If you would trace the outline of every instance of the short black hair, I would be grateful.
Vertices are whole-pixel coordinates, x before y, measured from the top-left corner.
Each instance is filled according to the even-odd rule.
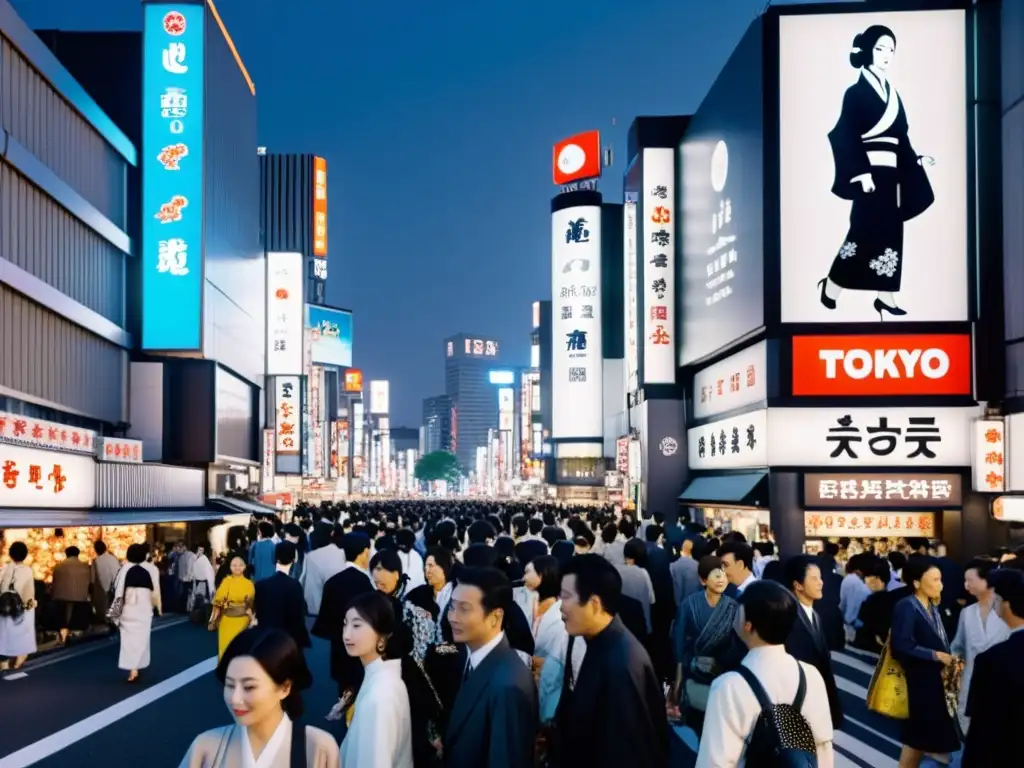
[[[282,565],[292,565],[295,561],[297,553],[297,548],[294,543],[287,541],[282,541],[275,545],[275,559],[277,564]]]
[[[924,575],[933,568],[937,569],[938,565],[933,558],[922,555],[913,555],[908,558],[902,572],[902,580],[905,585],[914,589],[913,582],[922,580]]]
[[[797,617],[797,607],[795,598],[785,587],[773,581],[760,580],[749,584],[739,596],[738,600],[744,611],[744,620],[750,623],[761,639],[771,645],[783,645],[791,633]]]
[[[66,558],[76,558],[80,555],[80,551],[78,547],[73,545],[66,548],[65,551]]]
[[[990,583],[996,593],[1009,607],[1014,616],[1024,619],[1024,572],[1016,569],[1009,569],[1001,568],[990,575]]]
[[[481,602],[485,615],[489,615],[499,609],[506,613],[513,601],[513,592],[511,583],[506,575],[495,567],[465,567],[458,570],[457,586],[472,586],[480,590],[482,594]]]
[[[641,566],[645,565],[647,557],[647,553],[646,546],[643,542],[636,538],[631,538],[624,544],[623,553],[624,558],[634,561],[636,565]]]
[[[602,541],[607,544],[614,543],[618,535],[618,529],[614,523],[609,523],[602,528],[601,535]]]
[[[824,546],[824,554],[830,557],[834,558],[838,555],[840,550],[839,545],[833,542],[826,542]]]
[[[891,579],[892,573],[889,562],[886,558],[875,557],[865,572],[865,576],[872,576],[877,578],[887,585]]]
[[[785,562],[783,575],[785,580],[784,586],[792,590],[794,583],[798,583],[802,585],[807,576],[807,572],[810,567],[820,568],[815,557],[810,555],[803,554],[789,557]]]
[[[992,558],[981,557],[972,559],[968,562],[964,569],[964,573],[972,569],[976,571],[980,579],[987,581],[992,571],[996,569],[998,563]]]
[[[576,593],[580,604],[587,603],[594,595],[599,599],[604,611],[613,616],[617,614],[620,606],[622,589],[622,578],[617,568],[601,555],[593,554],[585,554],[573,556],[563,568],[562,576],[575,575]]]
[[[126,560],[131,563],[138,565],[144,562],[146,558],[146,551],[138,543],[129,545],[126,552]]]
[[[753,570],[753,548],[748,544],[744,542],[735,540],[731,540],[726,542],[719,548],[717,553],[720,558],[724,558],[725,554],[732,554],[737,562],[743,562],[747,570]]]
[[[619,522],[618,529],[621,534],[628,540],[634,538],[636,531],[636,526],[632,519],[624,516]]]
[[[20,563],[26,559],[28,555],[28,549],[26,544],[20,541],[16,541],[11,544],[8,549],[8,554],[13,562]]]
[[[907,561],[907,557],[902,552],[895,550],[888,553],[887,558],[890,565],[893,570],[900,571],[903,569]]]
[[[370,540],[367,535],[358,533],[350,533],[343,536],[341,542],[347,562],[352,563],[366,551],[370,549]]]
[[[527,526],[531,535],[539,535],[544,527],[544,523],[542,519],[534,517],[528,521]]]
[[[493,525],[485,520],[477,520],[470,525],[468,529],[468,539],[470,544],[476,543],[485,544],[488,539],[495,539],[497,534]]]
[[[395,537],[398,548],[407,554],[414,546],[416,541],[416,534],[409,528],[402,528],[397,531]]]
[[[698,574],[700,579],[706,582],[710,575],[715,570],[723,570],[723,564],[721,558],[715,555],[705,555],[698,561]]]
[[[561,587],[561,580],[560,565],[558,559],[551,555],[542,555],[531,559],[530,564],[541,581],[536,590],[539,600],[555,598],[559,595]]]
[[[265,538],[272,538],[275,534],[275,529],[272,523],[265,521],[258,522],[257,528],[259,535]]]
[[[97,540],[93,546],[94,550],[98,556],[102,556],[107,550],[105,543],[101,540]]]
[[[645,540],[650,543],[656,543],[663,534],[664,530],[661,525],[654,523],[649,525],[648,525],[645,531]]]
[[[454,563],[454,557],[450,551],[440,546],[432,546],[427,548],[426,553],[427,558],[433,557],[436,564],[444,572],[446,580],[449,579]]]
[[[372,571],[378,568],[393,573],[397,573],[401,576],[404,572],[400,555],[397,550],[392,549],[378,550],[373,556],[369,564],[369,570]]]
[[[230,642],[216,668],[216,677],[223,685],[230,662],[241,656],[252,657],[275,683],[280,685],[291,681],[291,692],[282,702],[283,711],[294,721],[303,715],[302,691],[312,686],[312,678],[302,652],[292,637],[281,629],[258,626],[242,631]]]

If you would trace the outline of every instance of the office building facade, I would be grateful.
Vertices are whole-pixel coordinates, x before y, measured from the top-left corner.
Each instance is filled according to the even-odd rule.
[[[429,453],[439,451],[450,451],[452,446],[452,399],[445,394],[423,399],[422,431],[423,429],[423,453]]]
[[[476,448],[488,446],[488,431],[498,427],[498,398],[496,388],[490,384],[488,372],[501,366],[501,347],[499,342],[482,336],[462,333],[445,339],[445,393],[452,401],[452,429],[454,452],[464,470],[473,470],[476,462]]]

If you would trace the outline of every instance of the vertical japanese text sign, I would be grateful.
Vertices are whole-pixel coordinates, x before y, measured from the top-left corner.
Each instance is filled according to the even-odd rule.
[[[203,216],[204,58],[205,6],[201,4],[147,3],[144,7],[143,77],[142,190],[142,348],[152,350],[199,350],[202,344],[203,248]]]
[[[668,148],[649,148],[643,150],[643,180],[642,196],[643,268],[644,299],[642,327],[643,335],[643,353],[642,378],[643,384],[674,384],[676,376],[675,313],[675,186],[675,150]]]
[[[314,157],[313,210],[313,256],[318,257],[327,257],[327,164],[325,159],[320,157]]]

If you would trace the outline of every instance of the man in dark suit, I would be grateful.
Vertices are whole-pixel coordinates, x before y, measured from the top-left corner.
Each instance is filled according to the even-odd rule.
[[[460,657],[463,680],[451,710],[443,743],[444,765],[448,768],[532,768],[538,724],[538,706],[536,690],[530,670],[510,646],[501,628],[505,611],[514,607],[511,584],[504,574],[493,568],[463,568],[449,604],[449,615],[454,642],[463,644]]]
[[[1011,631],[1009,639],[976,656],[968,697],[966,712],[970,720],[962,762],[963,768],[985,768],[1013,763],[1012,755],[1019,754],[1020,735],[1024,726],[1024,701],[1019,693],[1024,687],[1024,666],[1019,662],[1024,656],[1024,573],[1018,570],[1002,569],[990,574],[988,581],[1001,600],[1000,615]]]
[[[819,616],[823,621],[823,627],[830,650],[844,650],[846,642],[843,616],[839,606],[840,600],[840,592],[843,579],[838,570],[836,558],[839,552],[838,544],[827,542],[817,559],[823,582],[823,596],[816,608]]]
[[[292,637],[300,648],[307,648],[312,646],[305,622],[305,602],[302,588],[298,581],[289,574],[297,555],[297,548],[295,544],[285,540],[275,546],[276,573],[272,576],[257,582],[255,586],[254,611],[260,625],[281,629]]]
[[[809,555],[800,555],[789,558],[784,565],[785,582],[796,597],[799,609],[796,621],[785,644],[785,649],[791,656],[816,668],[824,680],[834,728],[840,729],[844,720],[841,703],[831,665],[831,657],[823,622],[814,607],[814,603],[822,598],[823,582],[821,571],[814,557]]]

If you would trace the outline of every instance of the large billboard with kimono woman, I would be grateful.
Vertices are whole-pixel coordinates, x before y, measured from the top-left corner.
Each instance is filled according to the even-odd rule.
[[[781,321],[791,323],[964,321],[969,319],[969,294],[966,19],[964,10],[781,15],[779,22]]]

